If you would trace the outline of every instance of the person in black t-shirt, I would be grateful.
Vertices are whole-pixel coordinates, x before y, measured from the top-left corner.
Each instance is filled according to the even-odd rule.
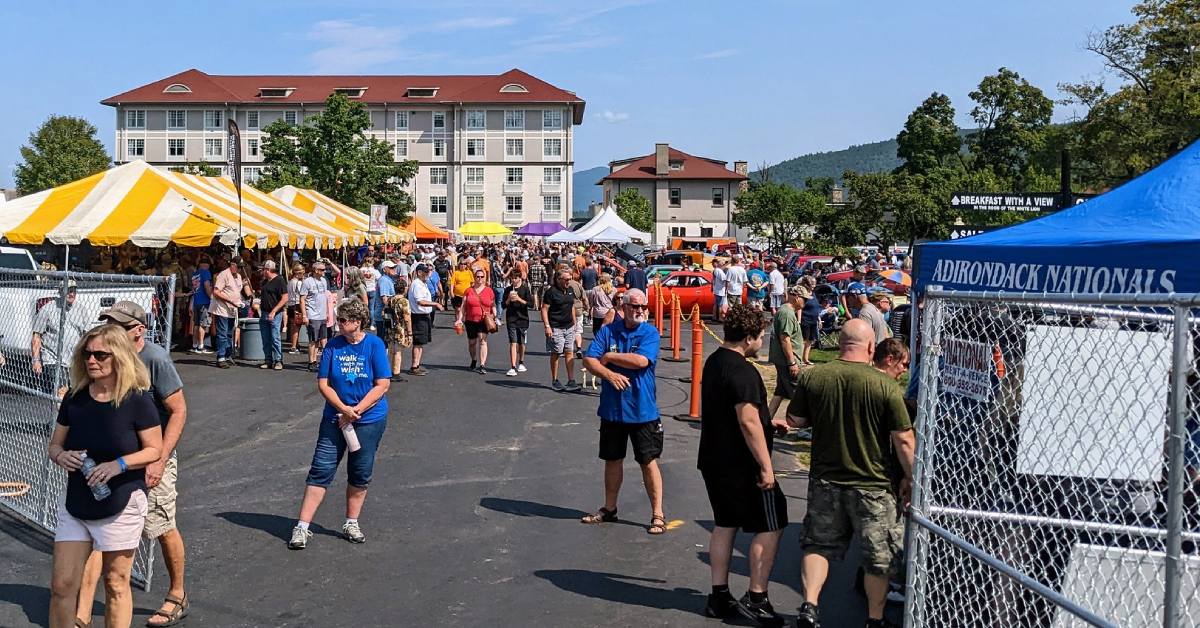
[[[550,355],[551,387],[555,390],[572,392],[581,390],[574,377],[574,348],[576,319],[582,305],[576,301],[574,294],[569,285],[572,277],[571,271],[564,269],[557,272],[555,276],[555,283],[546,289],[542,298],[541,311],[547,343],[547,350]],[[559,381],[558,360],[560,356],[565,359],[568,381],[565,387]]]
[[[767,597],[767,586],[781,534],[788,522],[786,500],[774,477],[771,455],[774,431],[787,429],[782,422],[773,422],[768,412],[768,397],[761,377],[751,362],[762,348],[764,323],[760,315],[747,305],[737,304],[728,310],[724,325],[725,342],[706,360],[701,381],[701,433],[698,461],[712,508],[715,525],[711,534],[709,549],[713,588],[705,609],[706,616],[724,618],[739,612],[763,625],[782,625],[782,620],[774,611]],[[738,528],[752,534],[749,591],[738,601],[729,591],[728,574],[734,541]]]
[[[277,271],[275,263],[269,260],[264,263],[262,268],[263,282],[261,288],[260,307],[261,317],[260,324],[262,344],[265,360],[260,369],[283,370],[282,353],[282,324],[283,312],[288,306],[289,296],[287,283]]]
[[[504,291],[501,302],[504,308],[507,333],[510,346],[510,360],[511,368],[506,372],[507,376],[514,377],[520,372],[527,372],[524,361],[529,323],[529,310],[533,300],[531,290],[520,273],[514,272],[511,276],[511,283]]]
[[[162,446],[162,427],[150,388],[149,376],[124,328],[109,323],[86,332],[72,358],[70,394],[63,400],[48,450],[49,459],[68,472],[66,500],[58,511],[53,560],[50,613],[50,626],[72,626],[76,619],[76,603],[85,564],[93,548],[102,553],[107,596],[106,626],[129,627],[132,619],[132,599],[128,588],[133,559],[142,534],[147,508],[144,467],[159,460]],[[98,463],[85,478],[81,471],[86,458]],[[109,490],[106,495],[95,490],[103,484]]]

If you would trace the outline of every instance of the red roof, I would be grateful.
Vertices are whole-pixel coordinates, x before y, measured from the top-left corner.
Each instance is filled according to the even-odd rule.
[[[682,168],[669,170],[666,178],[681,180],[699,179],[744,180],[749,178],[745,175],[726,169],[724,161],[694,156],[672,148],[668,148],[668,162],[682,162]],[[652,154],[634,159],[627,165],[599,180],[657,179],[656,170],[656,155]]]
[[[105,105],[191,103],[229,103],[246,104],[257,103],[320,104],[338,88],[367,88],[359,100],[372,104],[393,103],[434,103],[438,104],[477,103],[557,103],[574,105],[574,124],[582,123],[584,102],[572,92],[558,88],[518,69],[513,69],[498,75],[391,76],[383,75],[209,75],[194,68],[111,97],[100,102]],[[260,97],[259,90],[263,88],[292,88],[287,97]],[[411,88],[438,88],[433,98],[408,97],[406,93]],[[175,84],[185,85],[191,92],[165,93],[164,89]],[[526,92],[500,92],[501,88],[511,83],[525,87]]]

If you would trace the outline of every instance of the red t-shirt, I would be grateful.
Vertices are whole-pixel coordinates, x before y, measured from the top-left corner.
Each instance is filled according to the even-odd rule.
[[[485,308],[489,311],[493,310],[495,305],[495,298],[493,290],[485,285],[478,293],[474,287],[469,288],[464,296],[464,320],[470,322],[476,323],[483,321]]]

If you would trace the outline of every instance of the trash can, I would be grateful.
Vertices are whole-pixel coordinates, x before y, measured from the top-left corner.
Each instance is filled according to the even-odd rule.
[[[241,339],[240,343],[241,351],[240,359],[246,362],[259,363],[265,362],[265,355],[263,351],[261,321],[257,318],[243,318],[238,321],[241,332]]]

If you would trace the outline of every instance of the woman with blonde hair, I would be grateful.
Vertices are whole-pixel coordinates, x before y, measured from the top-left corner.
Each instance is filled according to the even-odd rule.
[[[109,323],[87,331],[75,348],[71,366],[71,391],[62,403],[48,449],[49,458],[68,473],[66,498],[58,511],[53,554],[50,613],[51,628],[69,628],[75,625],[77,597],[85,564],[93,549],[102,554],[102,574],[106,595],[106,626],[125,628],[131,625],[133,608],[129,582],[134,557],[142,532],[147,511],[144,467],[159,460],[162,446],[161,426],[150,386],[149,375],[124,327]]]
[[[601,327],[612,322],[615,318],[615,310],[613,306],[612,296],[615,292],[612,276],[607,273],[602,273],[596,286],[588,291],[587,298],[588,304],[591,314],[593,335],[598,332]]]
[[[369,305],[369,296],[364,278],[362,272],[358,267],[349,266],[345,269],[344,298],[361,301],[365,305]]]

